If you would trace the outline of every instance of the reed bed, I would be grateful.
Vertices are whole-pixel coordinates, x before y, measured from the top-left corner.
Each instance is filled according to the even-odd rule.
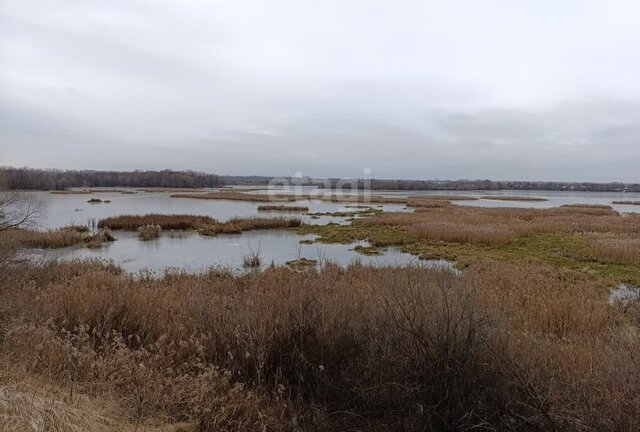
[[[120,417],[140,426],[181,421],[198,431],[322,431],[345,430],[380,431],[465,430],[526,431],[567,430],[632,431],[640,427],[640,375],[634,360],[640,353],[636,338],[637,324],[628,318],[637,311],[636,305],[610,306],[606,281],[583,272],[559,269],[534,261],[510,264],[480,259],[460,276],[447,271],[415,267],[375,268],[357,265],[344,269],[331,265],[299,271],[276,267],[240,276],[216,269],[204,274],[169,273],[163,276],[128,276],[102,264],[83,262],[32,266],[16,265],[0,282],[0,353],[33,377],[64,389],[71,399],[87,394],[115,395]]]
[[[303,224],[299,218],[277,217],[249,217],[247,218],[233,218],[223,223],[214,224],[204,227],[199,231],[203,235],[232,234],[239,234],[245,231],[276,229],[281,229],[298,228]]]
[[[640,265],[640,236],[626,237],[614,237],[607,235],[599,235],[597,236],[592,236],[592,249],[593,253],[598,259],[612,262],[623,263],[633,265]]]
[[[621,201],[613,201],[612,204],[625,205],[627,205],[640,206],[640,201],[633,201],[627,200],[623,200]]]
[[[588,209],[593,209],[612,210],[612,207],[608,205],[600,204],[589,204],[579,203],[575,203],[573,204],[567,204],[561,205],[561,208],[567,208]]]
[[[511,201],[535,202],[549,201],[548,199],[539,197],[521,196],[494,195],[486,195],[479,198],[487,200]]]
[[[158,226],[164,230],[196,230],[209,225],[219,224],[217,220],[208,216],[191,215],[181,214],[174,215],[152,214],[144,215],[123,215],[106,218],[99,221],[98,227],[115,230],[121,230],[136,231],[141,227],[151,225]]]
[[[383,213],[362,222],[363,224],[404,226],[417,233],[433,240],[454,241],[473,243],[503,243],[511,241],[518,236],[543,233],[605,233],[610,232],[630,235],[640,232],[640,215],[632,215],[622,216],[611,209],[598,207],[566,207],[543,209],[494,208],[454,206],[448,206],[444,208],[420,208],[412,213]],[[458,241],[454,237],[462,237]]]
[[[144,241],[147,241],[155,239],[159,237],[162,230],[162,227],[159,225],[155,225],[149,224],[151,225],[146,225],[142,226],[137,229],[139,238]]]
[[[311,200],[316,200],[332,202],[363,203],[376,203],[380,204],[385,203],[403,204],[407,202],[407,197],[392,197],[362,194],[343,194],[313,195],[307,194],[303,195],[266,193],[262,194],[238,192],[234,190],[228,191],[212,192],[196,194],[177,194],[171,195],[171,197],[182,198],[207,199],[230,200],[258,202],[289,202]]]
[[[229,191],[211,192],[194,194],[196,193],[183,193],[170,195],[175,198],[211,199],[218,200],[252,201],[253,202],[291,202],[297,200],[296,196],[292,195],[264,194],[245,193],[231,190]]]
[[[149,214],[145,215],[123,215],[99,220],[98,227],[116,230],[125,230],[142,232],[160,230],[195,230],[203,235],[212,236],[220,234],[239,234],[244,231],[272,229],[284,229],[301,227],[302,223],[299,218],[279,217],[261,217],[233,218],[225,222],[220,222],[208,216],[186,215],[170,215]]]
[[[101,230],[96,233],[90,233],[87,227],[83,226],[69,226],[51,230],[43,230],[45,231],[20,229],[10,230],[2,234],[4,238],[5,242],[13,243],[16,247],[33,248],[50,249],[62,248],[77,245],[83,245],[90,248],[102,246],[102,243],[116,240],[108,230]]]
[[[206,192],[207,190],[203,188],[191,188],[185,187],[187,188],[175,187],[145,187],[143,188],[137,188],[134,190],[139,191],[152,193],[155,192]]]
[[[67,195],[72,194],[70,195],[87,194],[91,194],[93,193],[89,190],[54,190],[49,192],[52,194]]]
[[[271,211],[294,212],[308,212],[310,207],[302,206],[297,206],[275,205],[259,205],[257,208],[258,211]]]

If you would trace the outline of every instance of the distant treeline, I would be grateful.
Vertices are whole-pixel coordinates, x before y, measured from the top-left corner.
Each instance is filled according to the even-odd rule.
[[[396,190],[404,190],[408,191],[417,190],[463,191],[476,190],[528,190],[551,191],[580,191],[603,192],[640,192],[640,183],[628,184],[616,182],[608,183],[573,182],[516,181],[468,180],[385,180],[373,179],[369,180],[359,179],[348,180],[340,179],[331,179],[329,180],[314,180],[315,184],[324,187],[347,189]]]
[[[587,191],[594,192],[640,192],[640,184],[615,182],[607,183],[579,182],[516,181],[468,180],[397,180],[375,179],[315,179],[308,177],[227,176],[190,171],[174,171],[170,170],[154,171],[112,171],[37,169],[25,168],[0,167],[0,185],[10,189],[60,190],[72,187],[178,187],[182,188],[215,187],[226,185],[305,185],[336,189],[362,189],[412,191],[423,190],[456,191],[485,190]]]
[[[102,171],[84,170],[80,171],[70,170],[40,169],[0,167],[0,185],[8,189],[43,190],[61,190],[73,187],[177,187],[182,188],[215,187],[223,185],[221,176],[191,171],[174,171],[170,170],[154,171]]]

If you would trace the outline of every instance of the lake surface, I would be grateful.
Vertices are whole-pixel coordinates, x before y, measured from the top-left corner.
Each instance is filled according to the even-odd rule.
[[[367,246],[366,241],[349,245],[329,244],[301,244],[300,240],[308,240],[314,237],[297,235],[294,231],[278,230],[248,232],[236,235],[224,235],[209,237],[189,232],[163,232],[160,238],[150,241],[140,241],[134,232],[114,231],[117,241],[105,244],[102,248],[90,249],[77,246],[63,249],[34,251],[32,256],[40,258],[98,258],[112,261],[130,272],[138,272],[144,269],[162,271],[168,268],[179,268],[191,271],[200,271],[216,265],[241,270],[244,257],[256,253],[261,257],[262,266],[278,264],[304,257],[322,262],[329,261],[344,265],[356,262],[374,265],[403,265],[415,263],[450,267],[452,264],[443,261],[425,262],[394,249],[387,249],[379,256],[364,256],[352,250],[357,245]],[[225,200],[205,200],[170,197],[171,192],[139,192],[126,194],[111,191],[89,194],[52,194],[48,192],[28,192],[43,203],[43,210],[38,221],[38,227],[45,229],[74,224],[79,225],[96,223],[103,218],[125,214],[145,214],[149,213],[206,215],[222,221],[235,217],[285,215],[302,218],[305,223],[324,224],[331,222],[349,223],[346,217],[322,216],[316,219],[294,213],[272,212],[258,212],[257,207],[262,203]],[[615,200],[640,201],[640,193],[545,192],[531,191],[451,191],[374,191],[373,195],[396,196],[421,195],[466,195],[470,196],[503,195],[515,195],[545,198],[549,201],[524,202],[487,200],[455,201],[457,205],[504,207],[545,208],[577,203],[610,205]],[[347,203],[335,203],[316,200],[304,200],[283,204],[308,206],[311,212],[357,211]],[[293,189],[279,188],[276,193],[297,193],[303,195],[325,192],[312,186]],[[387,211],[413,211],[400,204],[370,205]],[[640,206],[612,205],[619,212],[640,212]],[[109,203],[91,204],[87,202],[91,197],[109,201]],[[251,193],[269,193],[263,190]]]
[[[90,249],[79,246],[61,249],[35,251],[35,257],[68,259],[79,258],[97,258],[112,261],[129,272],[136,273],[144,269],[160,272],[168,268],[178,268],[190,271],[201,271],[213,266],[241,270],[244,257],[256,254],[260,256],[262,268],[273,264],[282,264],[302,257],[315,260],[320,264],[329,261],[345,266],[356,262],[379,266],[416,264],[451,267],[447,261],[421,261],[414,256],[392,249],[385,250],[383,254],[378,256],[364,256],[352,250],[356,245],[368,246],[366,242],[357,242],[349,245],[337,244],[301,244],[300,241],[315,238],[309,235],[301,236],[292,231],[280,230],[246,232],[236,235],[203,236],[192,232],[163,232],[160,238],[150,241],[140,241],[135,233],[118,231],[114,232],[117,240],[95,249]]]
[[[418,262],[417,257],[388,248],[379,256],[365,256],[352,250],[357,245],[367,246],[367,242],[360,242],[349,245],[329,244],[301,244],[300,240],[309,240],[314,236],[302,236],[286,229],[248,232],[234,235],[204,236],[192,232],[164,231],[158,239],[140,242],[135,232],[117,231],[112,232],[117,240],[94,250],[78,246],[60,249],[33,251],[31,256],[43,259],[97,258],[112,261],[127,271],[136,273],[142,270],[162,271],[168,268],[178,268],[190,271],[201,271],[215,265],[233,269],[241,269],[244,257],[256,253],[260,256],[263,267],[273,264],[284,264],[288,261],[304,257],[321,262],[331,261],[344,266],[354,262],[375,265],[404,265]],[[204,200],[180,198],[171,198],[169,192],[139,192],[131,194],[124,194],[117,192],[104,192],[89,194],[52,194],[48,192],[31,192],[33,196],[43,203],[43,210],[38,221],[38,227],[45,229],[61,227],[67,225],[82,225],[96,223],[103,218],[125,214],[145,214],[149,213],[206,215],[222,221],[235,217],[284,215],[302,218],[305,223],[317,224],[336,223],[347,223],[347,217],[320,216],[316,219],[296,213],[276,212],[258,212],[257,208],[261,203],[225,200]],[[345,204],[326,202],[316,200],[297,201],[295,205],[309,206],[310,212],[341,212],[358,210]],[[394,204],[375,207],[389,211],[403,211],[404,206]],[[93,197],[111,202],[95,204],[86,202]],[[451,265],[440,261],[420,262],[425,265]]]
[[[235,217],[287,215],[294,217],[301,217],[305,223],[318,224],[325,224],[329,222],[340,222],[347,218],[335,218],[324,216],[316,219],[296,213],[280,212],[258,212],[257,207],[262,203],[226,200],[211,200],[169,197],[173,193],[159,192],[139,192],[131,194],[124,194],[117,192],[105,192],[90,194],[52,194],[48,192],[28,192],[42,203],[44,208],[37,222],[39,228],[56,228],[69,225],[85,225],[103,218],[127,214],[139,215],[152,213],[167,214],[183,214],[206,215],[222,221]],[[277,203],[275,204],[308,206],[311,213],[346,211],[358,210],[348,207],[348,203],[334,203],[317,200],[305,200],[292,203]],[[405,206],[396,204],[386,204],[382,206],[371,205],[386,211],[402,211]],[[91,197],[111,201],[108,203],[91,204],[87,202]]]

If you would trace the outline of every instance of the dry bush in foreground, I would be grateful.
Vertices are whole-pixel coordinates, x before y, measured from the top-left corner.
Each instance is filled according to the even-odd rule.
[[[114,268],[90,263],[48,264],[43,267],[16,267],[0,286],[0,324],[3,328],[2,351],[16,362],[74,392],[113,392],[121,398],[127,419],[137,422],[155,418],[197,422],[202,431],[227,430],[363,430],[370,431],[469,430],[636,430],[640,420],[640,376],[633,360],[639,355],[637,331],[625,318],[625,311],[607,303],[607,292],[599,279],[533,262],[514,265],[487,261],[474,264],[461,276],[441,270],[418,268],[373,268],[355,265],[345,270],[332,265],[296,273],[279,267],[240,276],[218,270],[200,275],[173,273],[161,277],[120,275]]]

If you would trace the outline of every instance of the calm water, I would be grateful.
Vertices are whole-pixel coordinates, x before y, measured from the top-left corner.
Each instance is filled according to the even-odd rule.
[[[303,257],[323,262],[328,260],[344,265],[357,261],[374,265],[401,265],[418,262],[416,257],[388,248],[381,256],[364,256],[352,250],[357,243],[350,245],[300,244],[301,240],[313,238],[299,235],[291,231],[259,231],[213,237],[201,236],[197,233],[163,232],[159,239],[145,242],[138,240],[136,233],[118,231],[114,233],[117,240],[95,250],[79,247],[34,252],[35,256],[45,258],[99,258],[113,261],[132,273],[145,269],[160,271],[171,267],[197,271],[213,266],[222,266],[235,269],[241,268],[244,256],[259,253],[263,265],[280,264]],[[207,215],[222,221],[238,216],[275,215],[288,214],[280,212],[257,212],[258,203],[238,201],[171,198],[171,193],[159,192],[138,192],[130,195],[114,192],[74,195],[59,195],[46,192],[32,192],[34,196],[43,203],[43,211],[38,222],[40,228],[55,228],[72,224],[89,224],[102,218],[124,214],[143,214],[150,213]],[[373,194],[391,196],[424,195],[519,195],[545,198],[549,201],[528,202],[484,200],[455,202],[460,205],[495,207],[523,207],[544,208],[575,203],[610,205],[613,200],[640,200],[639,193],[540,192],[520,191],[480,192],[386,192],[380,191]],[[355,210],[346,204],[325,202],[317,200],[304,200],[294,204],[308,206],[311,212],[330,212]],[[348,223],[346,219],[326,216],[314,220],[308,216],[299,216],[307,223],[325,224],[329,222]],[[403,205],[386,204],[382,206],[373,205],[386,211],[407,211]],[[613,205],[620,212],[640,212],[640,206]],[[110,203],[94,204],[86,203],[91,197],[111,201]],[[314,193],[315,188],[304,187],[296,191],[302,194]],[[426,262],[426,265],[451,265],[445,262]]]
[[[372,191],[372,195],[396,197],[404,197],[413,195],[426,196],[451,195],[479,197],[486,196],[522,196],[543,198],[548,201],[506,201],[482,199],[465,201],[454,201],[454,204],[483,207],[507,207],[530,208],[545,208],[556,207],[567,204],[592,204],[609,205],[618,212],[627,212],[640,213],[640,206],[611,204],[615,201],[640,201],[640,193],[581,192],[559,191]],[[282,188],[282,193],[319,194],[324,190],[313,187],[301,187],[297,188]],[[255,191],[252,193],[269,193],[264,189],[263,191]],[[345,189],[344,194],[349,194]]]
[[[378,256],[364,256],[352,250],[355,245],[367,246],[367,242],[358,242],[350,245],[330,244],[300,244],[300,240],[310,239],[314,236],[301,236],[292,231],[270,230],[248,232],[237,235],[221,235],[214,237],[202,236],[196,233],[182,232],[164,232],[159,239],[148,241],[140,241],[135,233],[118,231],[114,233],[118,240],[96,249],[79,247],[34,252],[36,256],[47,258],[97,258],[110,260],[121,266],[127,271],[135,273],[144,269],[160,271],[170,268],[180,268],[192,271],[200,271],[212,266],[220,266],[233,269],[242,269],[243,257],[258,253],[263,267],[272,264],[281,264],[303,257],[316,260],[320,264],[329,260],[344,266],[357,261],[364,264],[381,265],[403,265],[420,262],[425,265],[451,267],[446,261],[421,261],[413,256],[390,248]]]
[[[364,242],[347,245],[299,244],[301,240],[314,238],[307,236],[301,236],[292,231],[268,230],[210,237],[188,232],[163,232],[160,238],[152,241],[140,241],[134,232],[114,231],[117,241],[105,244],[102,248],[89,249],[78,246],[63,249],[34,251],[33,256],[40,258],[97,258],[111,261],[134,273],[144,269],[159,271],[169,268],[180,268],[196,272],[212,266],[220,266],[236,269],[241,268],[244,256],[258,253],[263,265],[280,264],[303,257],[323,262],[328,260],[343,265],[357,261],[374,265],[402,265],[417,262],[416,257],[391,249],[378,256],[364,256],[352,250],[358,244],[367,246]],[[257,212],[258,203],[238,201],[171,198],[171,193],[143,192],[124,194],[117,192],[105,192],[90,194],[72,194],[62,195],[45,192],[33,192],[34,196],[45,205],[37,223],[40,228],[55,228],[71,224],[84,225],[106,217],[124,214],[144,214],[148,213],[208,215],[222,221],[235,217],[281,215],[297,216],[297,213],[269,212]],[[308,206],[311,212],[355,211],[343,204],[318,201],[296,201],[296,205]],[[330,222],[347,223],[346,218],[323,216],[317,219],[298,214],[307,223],[325,224]],[[384,211],[402,211],[403,205],[384,205]],[[111,201],[110,203],[92,204],[87,202],[91,197]],[[428,265],[443,265],[445,262],[422,262]]]
[[[206,200],[182,198],[170,198],[171,193],[147,192],[140,192],[133,194],[127,194],[108,192],[89,194],[52,194],[48,192],[32,192],[31,194],[44,204],[44,209],[38,221],[38,226],[42,228],[55,228],[71,224],[84,225],[103,218],[125,214],[131,214],[138,215],[150,213],[207,215],[222,221],[235,217],[279,215],[301,216],[306,223],[323,224],[330,222],[339,222],[345,218],[322,217],[315,219],[294,213],[276,212],[258,212],[257,207],[263,203],[223,200]],[[308,206],[311,212],[330,212],[356,210],[342,204],[315,200],[311,201],[298,201],[294,203],[276,203],[276,204]],[[384,205],[384,207],[377,207],[388,211],[402,211],[403,205]],[[91,204],[86,201],[93,198],[112,201],[109,203]]]

